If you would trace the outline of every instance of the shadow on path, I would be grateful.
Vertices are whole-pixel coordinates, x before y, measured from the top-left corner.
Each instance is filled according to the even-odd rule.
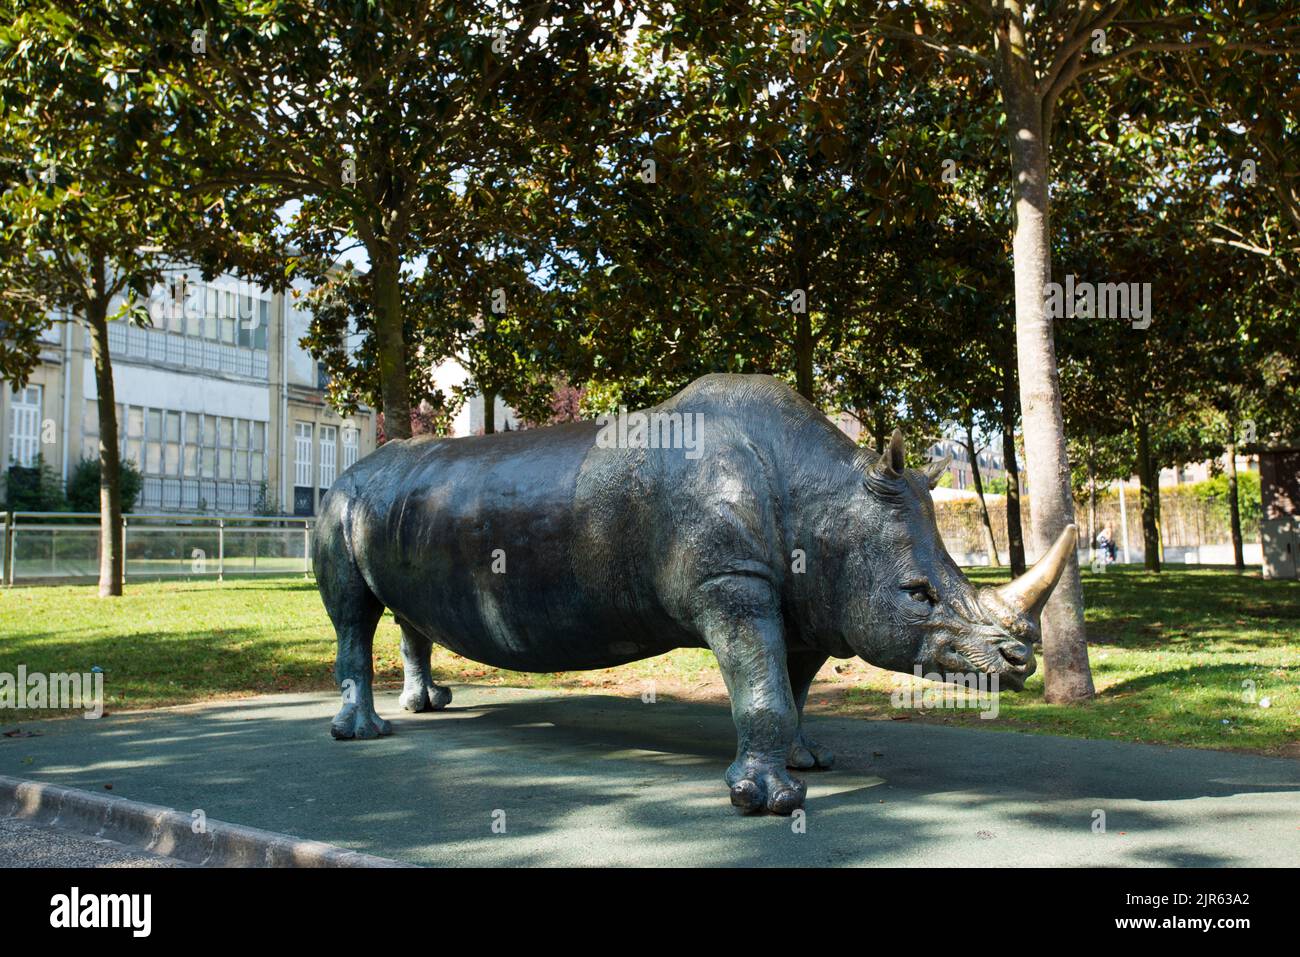
[[[337,700],[324,694],[283,695],[125,715],[24,724],[41,736],[0,740],[0,773],[61,783],[188,810],[203,808],[208,817],[291,833],[386,856],[430,864],[777,865],[1292,865],[1300,856],[1300,764],[1292,760],[1144,745],[829,717],[813,718],[809,729],[840,756],[836,771],[808,773],[807,819],[743,818],[730,809],[721,776],[734,751],[734,731],[725,706],[461,685],[451,709],[416,716],[399,711],[395,694],[380,695],[379,711],[394,721],[394,736],[367,742],[334,742],[327,731]]]

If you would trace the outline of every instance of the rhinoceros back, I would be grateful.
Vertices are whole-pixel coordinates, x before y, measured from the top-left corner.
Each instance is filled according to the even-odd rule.
[[[652,510],[646,500],[645,456],[632,450],[595,448],[598,424],[587,422],[510,433],[454,439],[419,438],[385,445],[341,476],[322,504],[322,523],[338,522],[356,567],[371,592],[406,625],[469,659],[516,670],[551,671],[607,667],[658,654],[692,641],[664,609],[650,577],[626,573],[656,561]]]

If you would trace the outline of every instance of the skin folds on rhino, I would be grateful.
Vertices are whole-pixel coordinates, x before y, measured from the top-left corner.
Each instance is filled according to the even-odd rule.
[[[994,675],[1002,687],[1020,688],[1033,671],[1038,615],[1075,544],[1073,525],[1027,575],[999,589],[975,589],[948,555],[937,532],[929,489],[946,463],[920,471],[905,469],[902,438],[896,433],[883,455],[860,449],[814,407],[778,379],[710,374],[661,405],[617,425],[586,422],[487,436],[391,441],[346,471],[322,501],[313,547],[316,581],[338,637],[336,673],[345,701],[331,728],[335,738],[368,738],[390,733],[390,723],[375,713],[371,686],[373,633],[386,606],[401,627],[405,677],[402,705],[411,712],[442,708],[452,697],[429,674],[433,642],[475,661],[512,670],[543,672],[606,668],[688,646],[712,649],[727,684],[738,736],[737,757],[725,773],[733,804],[744,810],[789,813],[804,802],[805,786],[788,770],[830,767],[834,757],[807,735],[800,722],[809,684],[828,657],[858,657],[892,670]]]

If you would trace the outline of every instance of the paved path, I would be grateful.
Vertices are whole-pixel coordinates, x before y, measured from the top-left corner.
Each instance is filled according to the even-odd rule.
[[[1121,865],[1296,865],[1300,860],[1300,762],[1227,753],[846,718],[813,718],[818,737],[840,755],[836,771],[809,774],[807,832],[798,834],[787,817],[741,818],[730,807],[721,777],[735,744],[728,710],[714,705],[459,685],[452,708],[440,714],[410,715],[399,710],[395,694],[380,695],[379,712],[394,720],[394,736],[367,742],[334,742],[327,733],[337,698],[327,694],[283,695],[89,720],[77,718],[26,724],[38,737],[0,738],[0,773],[99,791],[110,783],[116,795],[403,860],[430,865]],[[1105,812],[1105,833],[1094,832],[1094,812]]]

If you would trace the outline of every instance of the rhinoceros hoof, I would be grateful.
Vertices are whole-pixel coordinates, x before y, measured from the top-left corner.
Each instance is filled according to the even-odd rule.
[[[377,715],[372,708],[364,708],[354,704],[346,704],[334,719],[331,726],[331,735],[338,740],[369,739],[392,734],[391,723]]]
[[[803,806],[806,795],[806,786],[802,781],[789,775],[784,768],[769,768],[752,763],[738,769],[735,764],[728,770],[727,780],[730,786],[730,802],[743,813],[750,814],[767,810],[777,814],[787,815]]]
[[[820,745],[808,737],[800,730],[791,745],[787,755],[787,767],[805,770],[819,769],[826,770],[833,768],[835,756],[831,750]]]
[[[417,713],[421,712],[442,710],[452,701],[452,691],[447,687],[434,684],[413,689],[404,690],[400,702],[404,710]]]

